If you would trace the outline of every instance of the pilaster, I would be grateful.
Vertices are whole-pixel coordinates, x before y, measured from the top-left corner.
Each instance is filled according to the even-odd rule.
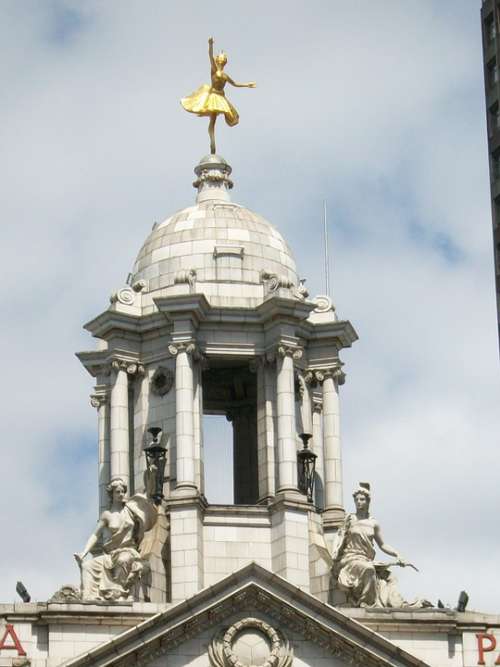
[[[194,417],[194,392],[193,357],[196,351],[196,345],[191,341],[172,343],[168,346],[169,353],[176,358],[175,388],[176,394],[176,482],[175,495],[193,496],[197,494],[195,462]]]
[[[279,499],[270,506],[271,516],[271,546],[272,568],[274,572],[303,590],[309,592],[310,583],[309,568],[309,528],[308,517],[310,506],[304,496],[299,495],[300,502],[295,502]]]
[[[295,408],[295,389],[294,362],[302,357],[303,351],[300,347],[279,343],[276,349],[277,377],[277,416],[278,438],[278,468],[279,482],[278,493],[298,495],[297,480],[297,446]]]
[[[274,499],[276,491],[277,466],[276,457],[277,433],[275,364],[270,362],[264,354],[255,361],[255,369],[257,373],[257,434],[258,444],[257,448],[258,462],[258,471],[259,503],[266,503]]]
[[[312,450],[317,456],[316,460],[314,497],[315,505],[318,510],[323,510],[325,506],[324,489],[325,470],[324,469],[324,446],[323,429],[322,402],[313,396],[312,409]]]
[[[131,470],[129,422],[130,424],[128,385],[129,377],[144,374],[144,368],[139,364],[115,358],[111,363],[111,368],[114,375],[110,400],[111,404],[110,425],[110,478],[119,477],[126,483],[128,489],[130,489],[130,476]]]
[[[107,489],[111,476],[110,467],[110,429],[109,390],[106,388],[101,388],[90,396],[90,403],[98,412],[98,482],[99,504],[99,515],[109,507],[109,499]]]
[[[183,498],[171,499],[168,504],[170,516],[170,552],[171,574],[171,602],[175,603],[185,600],[203,588],[204,584],[204,556],[203,533],[203,513],[206,506],[201,497],[195,498]]]

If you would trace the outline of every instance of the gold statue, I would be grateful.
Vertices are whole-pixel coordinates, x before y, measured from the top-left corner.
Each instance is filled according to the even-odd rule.
[[[236,83],[229,75],[224,72],[224,68],[227,62],[227,56],[223,51],[214,57],[213,52],[213,40],[211,36],[208,41],[209,47],[209,56],[211,68],[211,85],[204,84],[189,96],[181,99],[181,104],[186,110],[199,116],[206,116],[210,118],[208,130],[210,141],[211,154],[216,154],[215,133],[215,125],[218,114],[223,114],[228,125],[233,126],[239,123],[239,116],[237,110],[225,97],[224,88],[227,82],[236,87],[256,88],[256,82]]]

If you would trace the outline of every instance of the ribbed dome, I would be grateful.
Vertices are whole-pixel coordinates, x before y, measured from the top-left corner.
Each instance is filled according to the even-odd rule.
[[[182,284],[195,283],[197,293],[204,293],[213,305],[255,305],[263,300],[265,280],[273,280],[278,287],[293,288],[299,284],[295,262],[287,244],[279,232],[261,216],[229,200],[228,190],[232,185],[229,176],[231,168],[220,156],[209,156],[202,160],[195,170],[198,179],[194,184],[199,190],[196,204],[180,211],[154,227],[140,251],[133,269],[133,281],[145,280],[147,284],[147,292],[165,295],[178,293]]]

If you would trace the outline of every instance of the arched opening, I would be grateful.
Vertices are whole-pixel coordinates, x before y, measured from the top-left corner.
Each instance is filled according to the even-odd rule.
[[[251,371],[247,363],[240,360],[214,360],[210,359],[210,368],[203,372],[203,404],[204,424],[207,416],[223,416],[232,427],[232,440],[233,504],[256,504],[258,500],[257,426],[257,383],[256,374]],[[214,434],[216,442],[212,446],[214,455],[227,474],[228,468],[228,448],[218,441],[218,434]],[[206,470],[211,455],[207,447],[207,440],[204,432],[204,456]],[[206,485],[206,496],[213,503]],[[207,485],[207,476],[204,481]]]
[[[225,415],[204,414],[202,423],[203,433],[204,465],[204,492],[209,504],[233,504],[233,448],[232,444],[233,434],[232,424],[227,419]]]

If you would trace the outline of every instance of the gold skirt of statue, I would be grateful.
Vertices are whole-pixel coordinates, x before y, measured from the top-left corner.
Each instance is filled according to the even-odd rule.
[[[209,116],[223,114],[228,125],[235,126],[239,121],[239,115],[236,109],[226,98],[224,92],[215,91],[209,84],[204,84],[189,96],[181,99],[181,103],[184,109],[199,116]]]

